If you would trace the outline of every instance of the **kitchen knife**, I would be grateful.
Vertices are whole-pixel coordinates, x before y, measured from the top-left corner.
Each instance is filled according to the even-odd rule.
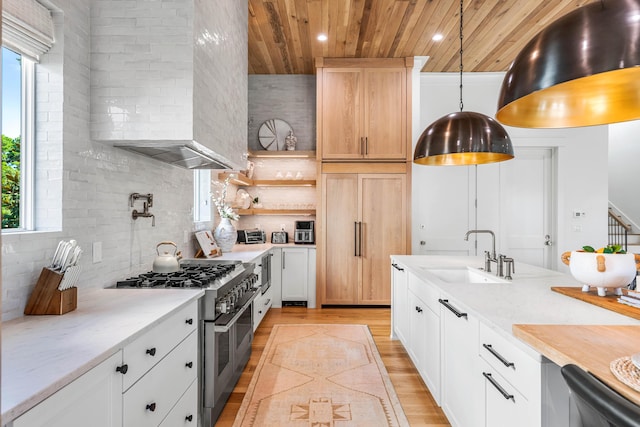
[[[62,251],[63,241],[59,241],[59,242],[52,258],[52,261],[50,267],[51,269],[55,269],[57,267],[57,263]]]

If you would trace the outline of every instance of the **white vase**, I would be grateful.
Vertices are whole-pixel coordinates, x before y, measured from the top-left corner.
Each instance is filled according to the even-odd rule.
[[[230,252],[236,242],[237,238],[237,232],[234,226],[228,218],[222,218],[220,222],[214,231],[214,238],[218,246],[222,252]]]

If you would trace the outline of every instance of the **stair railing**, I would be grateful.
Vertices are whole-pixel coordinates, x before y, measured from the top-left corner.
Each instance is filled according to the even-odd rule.
[[[619,215],[614,214],[610,208],[608,211],[608,245],[620,245],[626,252],[628,248],[628,235],[631,230],[631,225],[624,223]]]

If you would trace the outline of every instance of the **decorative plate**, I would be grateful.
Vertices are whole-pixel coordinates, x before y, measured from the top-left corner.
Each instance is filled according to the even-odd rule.
[[[265,150],[276,151],[285,149],[285,139],[292,130],[291,126],[285,121],[278,119],[271,119],[264,122],[259,129],[258,136],[260,144]]]
[[[252,199],[248,192],[247,191],[243,189],[239,189],[236,194],[234,202],[234,204],[237,208],[244,209],[249,209],[251,205],[251,201]]]

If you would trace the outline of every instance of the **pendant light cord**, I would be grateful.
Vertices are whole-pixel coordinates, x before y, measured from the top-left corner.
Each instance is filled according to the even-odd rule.
[[[460,0],[460,26],[459,30],[460,48],[459,52],[460,60],[459,66],[460,78],[460,83],[459,87],[460,91],[460,102],[459,107],[461,112],[463,109],[463,96],[462,98],[463,85],[462,81],[463,75],[463,0]]]

